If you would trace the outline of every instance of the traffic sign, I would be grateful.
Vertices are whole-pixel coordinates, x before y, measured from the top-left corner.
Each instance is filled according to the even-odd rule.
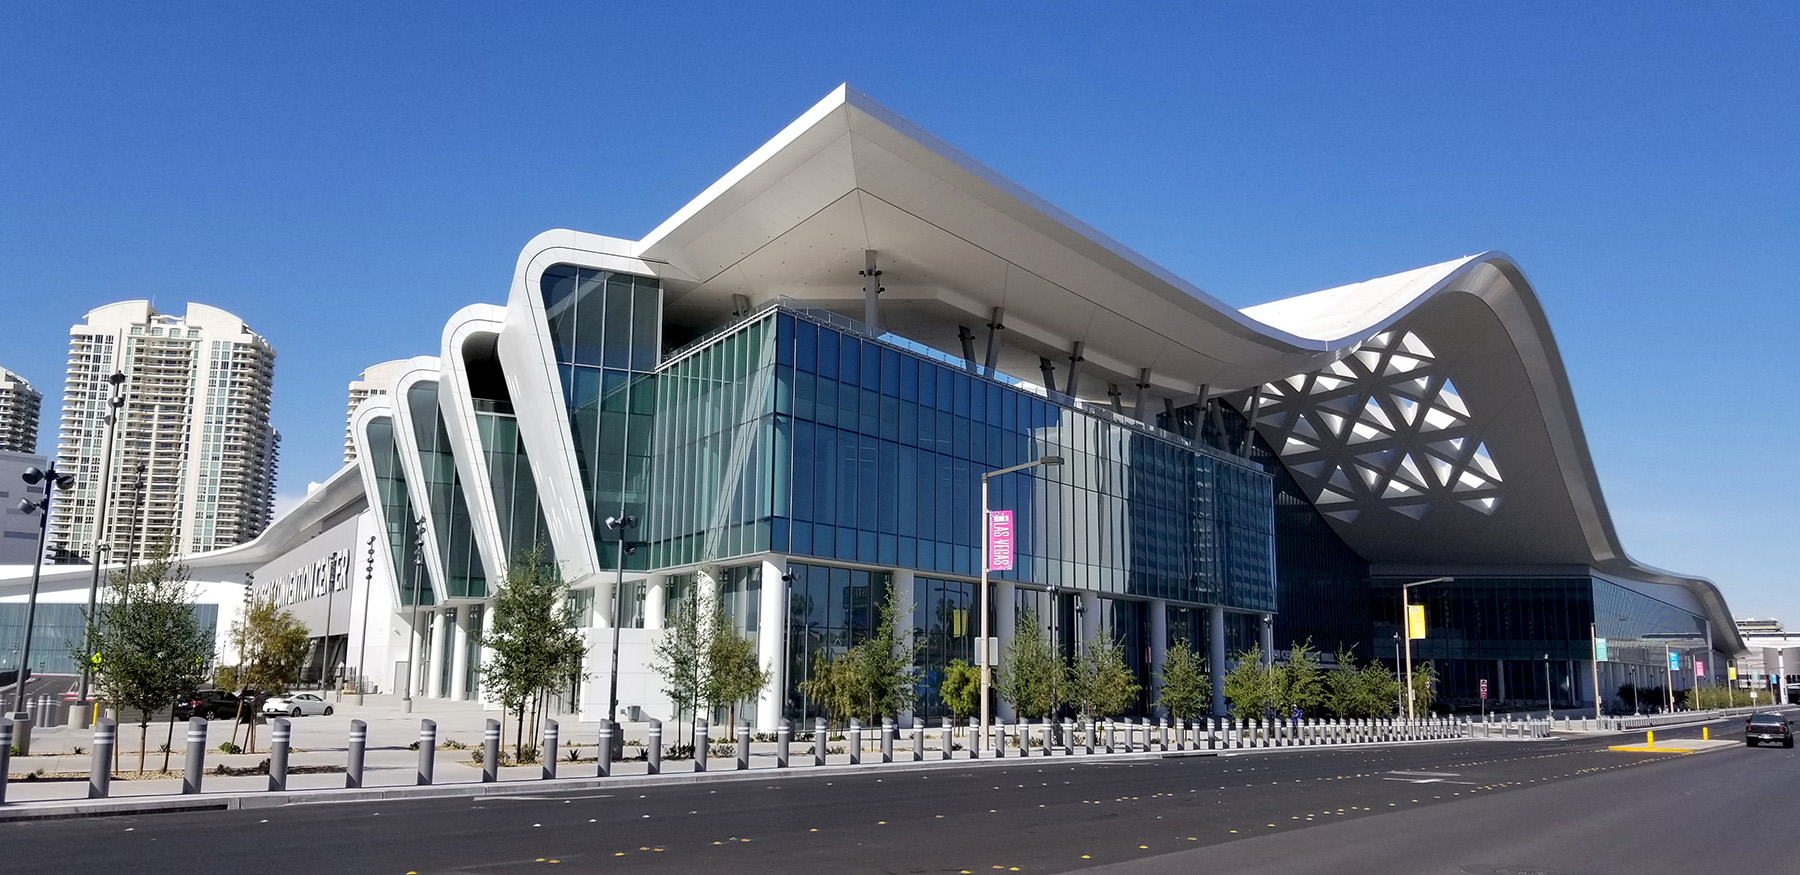
[[[96,652],[91,655],[90,662],[93,667],[99,667],[102,663],[102,655],[98,652]]]
[[[1488,682],[1485,678],[1480,680],[1480,698],[1485,700],[1488,696]]]

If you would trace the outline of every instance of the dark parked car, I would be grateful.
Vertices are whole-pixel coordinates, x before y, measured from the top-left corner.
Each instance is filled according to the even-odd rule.
[[[174,707],[174,716],[176,720],[186,720],[196,716],[206,719],[232,718],[237,715],[239,708],[239,697],[230,692],[222,690],[201,690],[186,697]]]
[[[1755,746],[1763,742],[1778,743],[1787,748],[1794,748],[1794,741],[1791,723],[1785,715],[1773,713],[1757,713],[1749,716],[1746,725],[1746,746]]]

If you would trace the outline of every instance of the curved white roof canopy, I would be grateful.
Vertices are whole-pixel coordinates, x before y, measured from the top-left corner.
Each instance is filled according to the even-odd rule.
[[[531,304],[538,274],[556,260],[655,274],[663,279],[667,323],[706,327],[730,318],[740,294],[759,304],[783,296],[862,319],[865,250],[877,253],[882,328],[960,356],[959,325],[976,330],[977,358],[994,308],[1005,308],[999,370],[1035,383],[1040,355],[1054,362],[1063,389],[1071,352],[1081,343],[1081,398],[1101,401],[1109,383],[1128,388],[1148,369],[1148,393],[1188,404],[1203,385],[1216,394],[1270,387],[1258,430],[1276,447],[1352,547],[1378,566],[1592,567],[1627,580],[1684,587],[1706,607],[1722,650],[1738,646],[1735,629],[1718,590],[1703,579],[1675,575],[1635,563],[1624,553],[1605,507],[1559,355],[1536,297],[1512,261],[1493,252],[1237,311],[1040,199],[847,86],[842,85],[639,242],[560,230],[539,235],[521,254],[511,302]],[[1296,429],[1321,429],[1328,411],[1347,418],[1341,433],[1297,437]],[[1419,377],[1388,371],[1397,362],[1428,377],[1409,397],[1399,388]]]

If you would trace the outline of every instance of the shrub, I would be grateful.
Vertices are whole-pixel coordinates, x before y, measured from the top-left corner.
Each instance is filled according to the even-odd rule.
[[[243,753],[242,747],[230,741],[222,742],[218,745],[218,750],[225,754],[239,754]]]

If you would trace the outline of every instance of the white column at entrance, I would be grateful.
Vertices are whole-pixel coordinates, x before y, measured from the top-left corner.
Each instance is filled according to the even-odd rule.
[[[719,604],[719,595],[723,571],[718,565],[701,566],[696,571],[696,584],[695,605],[701,612],[700,617],[708,617]]]
[[[1212,717],[1224,717],[1228,713],[1224,694],[1224,680],[1228,671],[1226,651],[1225,613],[1223,607],[1213,606],[1208,609],[1209,613],[1208,658],[1212,697]]]
[[[995,633],[998,640],[994,666],[996,678],[1015,633],[1017,611],[1016,604],[1016,584],[1008,580],[995,580],[993,609],[995,617]],[[995,693],[995,712],[999,719],[1010,722],[1016,719],[1014,708]]]
[[[665,627],[667,608],[667,576],[662,574],[652,574],[647,577],[645,600],[645,629],[650,630],[659,630]]]
[[[587,619],[587,628],[610,629],[613,624],[615,610],[623,613],[625,609],[623,605],[615,605],[614,596],[616,588],[616,571],[604,575],[604,580],[596,580],[593,590],[593,599],[590,615]]]
[[[426,697],[431,698],[442,698],[444,694],[440,660],[442,656],[443,644],[448,633],[448,611],[438,610],[432,612],[432,631],[430,637],[430,655],[421,663],[427,672],[426,685]]]
[[[761,569],[761,595],[759,607],[757,639],[761,666],[769,673],[769,680],[759,695],[755,716],[756,732],[774,732],[783,713],[786,697],[787,654],[785,648],[787,628],[788,582],[784,579],[788,573],[786,556],[770,555],[764,559]]]
[[[464,700],[470,698],[466,682],[468,671],[467,653],[470,630],[470,607],[465,605],[457,609],[454,626],[452,648],[450,698],[456,700]]]
[[[1153,598],[1147,605],[1149,616],[1149,632],[1151,651],[1151,673],[1149,694],[1149,700],[1153,703],[1158,700],[1163,669],[1166,660],[1168,635],[1167,622],[1167,601]]]
[[[482,605],[480,617],[480,632],[484,640],[493,634],[494,628],[494,603],[490,600]],[[478,661],[484,662],[489,654],[488,648],[484,645],[478,648],[477,657]],[[491,701],[485,689],[477,690],[477,697],[481,698],[484,702]]]
[[[895,624],[897,632],[901,636],[900,647],[908,647],[912,640],[911,635],[916,625],[914,621],[914,583],[915,573],[910,569],[902,569],[891,572],[891,585],[895,608]],[[912,719],[913,713],[910,707],[898,713],[902,722]]]

